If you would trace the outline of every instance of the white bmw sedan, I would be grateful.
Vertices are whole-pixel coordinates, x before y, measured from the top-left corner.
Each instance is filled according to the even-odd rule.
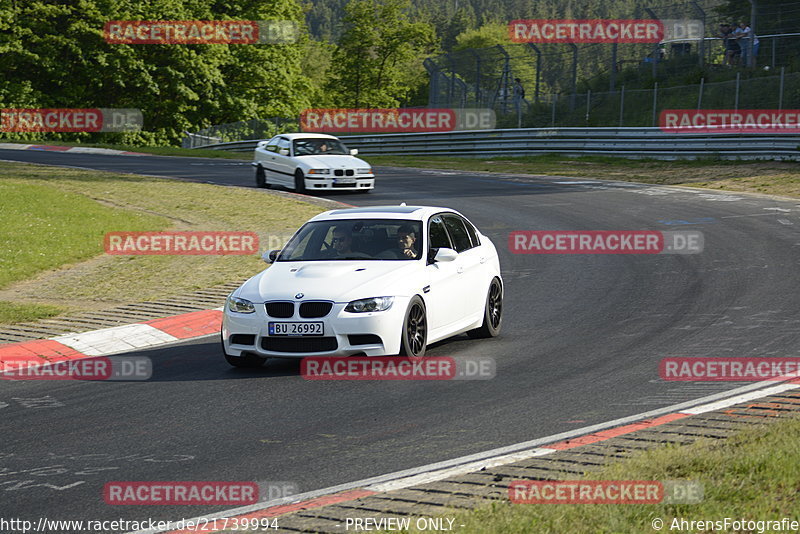
[[[257,186],[268,188],[274,185],[281,185],[291,188],[300,193],[329,190],[337,190],[367,192],[374,188],[374,173],[369,164],[354,156],[359,152],[355,149],[348,150],[340,140],[331,135],[307,133],[280,134],[267,141],[261,141],[257,143],[254,156],[255,177]]]
[[[424,356],[428,344],[465,332],[471,337],[494,337],[501,330],[503,290],[498,255],[492,242],[462,215],[448,208],[399,206],[333,210],[317,215],[301,227],[283,249],[266,252],[263,259],[272,265],[243,284],[227,298],[221,331],[224,356],[232,366],[259,367],[268,357],[299,358],[308,356],[389,355]]]

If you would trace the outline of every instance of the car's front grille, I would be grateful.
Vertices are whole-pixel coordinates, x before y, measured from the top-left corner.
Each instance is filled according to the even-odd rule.
[[[337,350],[338,344],[336,337],[262,337],[262,348],[267,351],[292,353],[319,352],[327,352]]]
[[[232,334],[229,340],[231,344],[244,345],[254,345],[256,336],[252,334]]]
[[[344,171],[341,169],[335,169],[334,171],[334,175],[337,176],[342,176],[344,175]]]
[[[305,318],[319,318],[324,317],[331,311],[333,304],[332,302],[318,301],[309,301],[307,302],[302,302],[299,307],[299,316]]]
[[[363,345],[382,344],[382,340],[379,336],[372,334],[358,334],[354,335],[350,334],[352,335],[348,335],[348,340],[351,345]]]
[[[269,316],[276,318],[292,318],[294,311],[294,303],[290,302],[267,302],[265,305],[266,311]]]
[[[350,183],[336,183],[332,184],[333,189],[334,188],[351,188],[356,186],[356,182],[352,182]]]

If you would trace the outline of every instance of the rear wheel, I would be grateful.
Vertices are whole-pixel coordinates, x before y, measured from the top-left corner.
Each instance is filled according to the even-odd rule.
[[[502,286],[498,278],[494,278],[491,283],[488,293],[484,310],[484,317],[482,326],[467,332],[468,336],[472,338],[487,338],[497,336],[500,332],[502,325],[502,305],[503,295]]]
[[[266,173],[264,169],[261,165],[257,165],[255,173],[255,179],[257,187],[262,188],[269,188],[270,184],[267,183],[266,178]]]
[[[295,185],[294,189],[296,193],[302,193],[300,194],[306,193],[306,189],[305,185],[304,176],[302,171],[298,169],[295,173]]]
[[[422,299],[418,296],[414,296],[410,301],[403,324],[403,329],[401,335],[401,348],[400,355],[412,358],[421,358],[425,355],[427,342],[427,323],[426,310]]]

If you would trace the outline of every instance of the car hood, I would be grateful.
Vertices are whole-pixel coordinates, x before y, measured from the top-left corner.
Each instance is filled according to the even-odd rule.
[[[309,166],[309,168],[370,168],[369,164],[362,160],[353,156],[347,155],[314,155],[312,156],[302,156],[298,157],[299,161]]]
[[[302,300],[330,300],[336,302],[348,302],[355,299],[383,296],[407,296],[421,291],[421,272],[425,266],[419,261],[391,261],[336,260],[330,261],[278,262],[245,282],[234,295],[258,303],[273,300],[296,300],[295,295],[303,293]]]

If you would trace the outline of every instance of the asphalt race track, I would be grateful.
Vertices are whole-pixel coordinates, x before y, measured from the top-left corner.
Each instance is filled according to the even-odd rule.
[[[153,358],[153,380],[146,382],[3,382],[0,391],[0,516],[33,519],[180,519],[230,507],[108,506],[102,499],[103,484],[110,481],[289,481],[309,491],[537,438],[697,398],[743,385],[736,383],[663,382],[657,373],[660,359],[675,356],[797,356],[800,319],[798,292],[800,203],[737,194],[578,179],[378,168],[376,191],[368,195],[337,194],[329,198],[356,205],[409,203],[457,208],[492,238],[500,252],[505,284],[504,333],[493,340],[469,340],[465,335],[429,348],[429,356],[493,356],[497,364],[497,378],[485,381],[326,382],[302,380],[297,362],[273,361],[258,371],[232,369],[222,358],[217,339],[206,339],[138,353]],[[515,230],[701,230],[705,236],[705,252],[695,255],[513,255],[507,248],[508,233]],[[64,165],[165,176],[253,188],[254,195],[271,193],[255,189],[250,163],[215,159],[92,155],[0,150],[0,159]]]

